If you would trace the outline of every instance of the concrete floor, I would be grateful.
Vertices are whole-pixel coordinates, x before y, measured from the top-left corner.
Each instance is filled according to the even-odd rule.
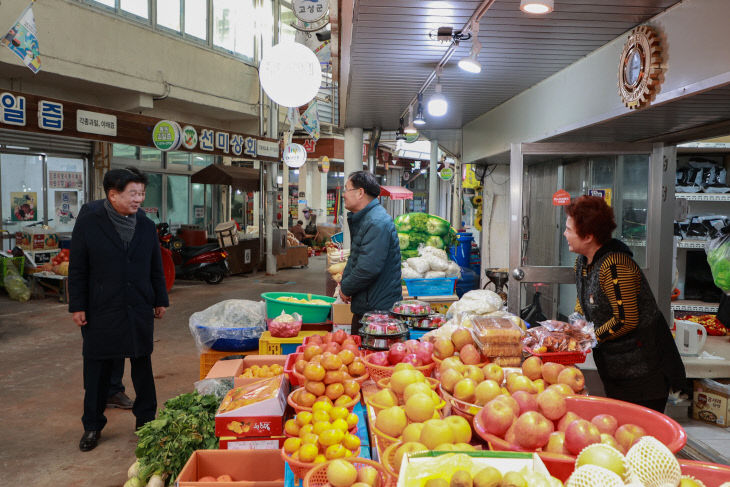
[[[115,409],[106,410],[108,421],[96,450],[84,453],[77,448],[83,429],[81,421],[83,395],[81,345],[81,334],[71,319],[66,306],[50,299],[19,303],[9,300],[6,294],[0,290],[0,404],[2,408],[0,423],[0,463],[4,485],[24,485],[37,487],[80,486],[109,487],[122,485],[126,480],[126,471],[135,459],[134,417],[130,411]],[[276,275],[232,276],[215,286],[193,281],[179,281],[170,292],[171,305],[164,319],[156,322],[154,352],[152,356],[159,407],[168,399],[192,390],[199,377],[199,355],[188,329],[188,318],[193,313],[225,299],[245,299],[260,300],[260,293],[270,291],[296,291],[323,294],[325,287],[325,256],[312,258],[308,268],[283,270]],[[124,383],[130,396],[135,397],[126,363]]]

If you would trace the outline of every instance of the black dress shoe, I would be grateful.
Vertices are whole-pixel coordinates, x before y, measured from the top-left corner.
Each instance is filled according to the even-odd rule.
[[[145,420],[141,420],[137,419],[136,422],[135,431],[137,431],[145,425],[145,424],[155,418],[151,418],[153,419]]]
[[[131,409],[133,408],[133,401],[123,392],[118,392],[108,398],[106,406],[110,408]]]
[[[86,452],[94,449],[97,445],[101,435],[101,431],[85,431],[80,440],[79,445],[80,450]]]

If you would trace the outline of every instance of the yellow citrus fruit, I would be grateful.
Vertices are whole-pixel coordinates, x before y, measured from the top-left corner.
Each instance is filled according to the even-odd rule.
[[[320,435],[326,430],[328,430],[332,428],[332,427],[331,423],[323,421],[320,421],[313,424],[313,433]]]
[[[299,459],[299,453],[300,452],[296,451],[292,454],[291,453],[291,458],[298,461]]]
[[[329,412],[330,420],[335,421],[333,420],[340,419],[345,419],[350,413],[346,408],[338,406],[332,408]]]
[[[359,437],[355,435],[351,434],[346,434],[342,442],[343,446],[349,450],[354,452],[360,447],[361,441]]]
[[[344,458],[348,451],[343,445],[339,444],[334,444],[326,448],[325,453],[325,457],[329,460],[340,458]]]
[[[313,410],[312,418],[312,422],[314,423],[323,421],[325,422],[329,422],[330,420],[330,416],[326,411],[319,409],[321,410]],[[316,403],[319,404],[321,403]]]
[[[313,417],[313,413],[306,411],[302,411],[297,414],[296,419],[297,425],[298,423],[300,427],[311,423]]]
[[[305,444],[312,444],[317,445],[318,443],[318,435],[317,435],[313,433],[309,433],[301,437],[302,443]]]
[[[321,445],[329,447],[329,446],[341,443],[344,437],[344,432],[338,429],[333,428],[323,431],[319,436],[319,440],[318,440]]]
[[[341,430],[341,431],[346,432],[349,430],[347,423],[344,419],[340,418],[338,419],[337,419],[332,422],[332,426],[333,428]]]
[[[354,427],[358,424],[358,416],[354,413],[349,413],[347,417],[345,419],[348,425],[348,429],[352,429]]]
[[[292,454],[298,450],[302,444],[302,440],[299,438],[287,438],[284,443],[284,449],[286,453]]]
[[[346,449],[345,448],[344,458],[348,458],[353,456],[354,454],[354,453]]]
[[[323,463],[327,461],[327,459],[325,456],[325,455],[320,454],[314,459],[314,463]]]
[[[285,424],[285,428],[284,426],[285,431],[288,435],[295,436],[299,436],[300,432],[300,427],[294,419],[289,419]]]
[[[315,412],[320,410],[324,411],[328,413],[333,407],[331,403],[329,403],[322,401],[318,401],[320,402],[315,402],[315,403],[312,407],[312,411]]]
[[[313,426],[312,424],[308,424],[299,428],[299,435],[300,437],[304,437],[305,435],[313,432]]]
[[[313,444],[303,444],[299,450],[299,457],[300,461],[307,463],[314,462],[319,453],[318,447]]]

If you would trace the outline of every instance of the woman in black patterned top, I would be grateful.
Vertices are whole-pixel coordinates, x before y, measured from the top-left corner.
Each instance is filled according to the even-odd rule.
[[[687,386],[684,366],[666,321],[659,309],[645,276],[632,258],[632,253],[626,245],[610,236],[616,226],[613,211],[601,197],[582,196],[566,207],[567,220],[564,235],[571,251],[579,254],[575,264],[577,292],[576,310],[594,323],[598,344],[593,351],[597,369],[608,397],[630,402],[663,412],[670,388],[679,390]]]

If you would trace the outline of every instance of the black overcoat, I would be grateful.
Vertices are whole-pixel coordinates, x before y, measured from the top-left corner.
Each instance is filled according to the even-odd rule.
[[[94,201],[79,215],[72,234],[69,273],[69,312],[86,311],[87,324],[81,327],[83,342],[83,355],[89,358],[100,359],[149,356],[153,349],[154,307],[169,305],[162,265],[158,238],[154,223],[140,209],[136,216],[135,233],[127,251],[124,250],[123,243],[106,212],[104,205]]]

